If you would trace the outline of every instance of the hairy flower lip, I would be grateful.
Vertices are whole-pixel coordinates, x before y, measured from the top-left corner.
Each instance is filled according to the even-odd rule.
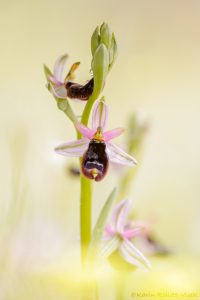
[[[88,147],[87,151],[84,153],[81,166],[82,170],[82,172],[86,177],[90,179],[94,179],[96,181],[101,181],[105,176],[108,170],[109,162],[108,156],[105,150],[106,146],[104,142],[100,141],[91,140]]]

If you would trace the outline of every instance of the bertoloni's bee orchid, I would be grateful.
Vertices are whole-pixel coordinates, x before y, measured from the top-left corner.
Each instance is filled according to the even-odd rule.
[[[100,255],[108,258],[112,257],[112,255],[117,253],[119,256],[123,258],[126,263],[130,265],[129,270],[131,266],[147,269],[151,269],[151,265],[147,258],[134,246],[133,241],[134,237],[139,236],[143,236],[144,232],[143,233],[144,228],[141,226],[131,226],[130,221],[127,221],[127,215],[131,205],[131,202],[128,200],[123,200],[116,205],[111,216],[111,222],[105,228],[105,232],[101,249]]]
[[[77,62],[73,64],[64,79],[63,78],[63,73],[68,55],[66,54],[59,57],[58,58],[55,63],[53,73],[53,75],[47,68],[45,69],[49,71],[47,75],[47,80],[50,87],[50,91],[52,92],[55,97],[62,99],[70,98],[71,99],[76,99],[84,101],[88,100],[92,93],[93,92],[94,82],[93,78],[92,78],[84,85],[79,84],[72,81],[75,78],[74,73],[80,64],[80,62]]]
[[[102,100],[95,103],[92,115],[92,127],[91,129],[87,127],[81,123],[77,123],[76,126],[77,130],[84,136],[81,139],[67,143],[62,144],[55,148],[55,151],[60,154],[66,156],[82,157],[82,172],[85,177],[99,181],[103,179],[107,172],[109,164],[109,161],[120,164],[132,167],[136,164],[136,160],[131,156],[125,152],[115,144],[110,141],[122,134],[123,130],[122,128],[117,128],[112,130],[106,131],[106,127],[108,118],[108,107],[103,100]]]

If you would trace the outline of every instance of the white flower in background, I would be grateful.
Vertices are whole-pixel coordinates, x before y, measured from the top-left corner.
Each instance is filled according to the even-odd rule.
[[[106,226],[105,231],[102,248],[101,247],[100,255],[107,257],[111,255],[117,250],[122,258],[128,263],[134,266],[141,268],[150,269],[151,265],[149,261],[134,245],[133,241],[134,237],[138,236],[143,235],[143,227],[139,226],[131,226],[131,223],[127,219],[127,214],[129,210],[130,206],[130,201],[124,200],[117,204],[113,211],[111,218],[111,222]]]

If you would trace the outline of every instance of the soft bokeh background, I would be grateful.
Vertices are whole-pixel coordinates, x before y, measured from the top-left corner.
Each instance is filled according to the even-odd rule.
[[[70,54],[69,65],[79,59],[82,63],[77,75],[80,83],[88,79],[91,59],[90,46],[90,37],[95,27],[105,21],[109,23],[117,38],[119,50],[118,58],[108,78],[104,93],[110,106],[110,126],[125,126],[131,111],[137,110],[148,119],[151,126],[145,145],[143,161],[139,166],[140,170],[128,196],[134,199],[137,215],[142,218],[153,216],[157,219],[154,231],[159,240],[170,248],[176,254],[177,258],[155,261],[153,273],[146,275],[134,275],[135,282],[145,282],[147,292],[150,287],[157,291],[161,288],[166,290],[181,291],[186,287],[189,291],[196,292],[199,286],[200,220],[200,157],[200,91],[199,87],[200,73],[200,0],[148,0],[100,1],[84,0],[71,1],[65,0],[6,1],[0,0],[0,99],[1,103],[0,118],[1,148],[0,167],[0,299],[72,299],[68,294],[69,261],[78,253],[79,233],[79,189],[78,181],[67,173],[67,167],[77,160],[70,161],[55,154],[53,148],[58,142],[69,140],[75,137],[72,126],[62,112],[58,111],[53,99],[46,89],[42,66],[45,62],[51,69],[56,58],[63,53]],[[94,219],[108,194],[117,181],[117,174],[112,170],[103,182],[94,185]],[[79,111],[82,104],[72,103],[75,110]],[[130,281],[129,290],[134,285],[134,281]],[[127,298],[133,299],[129,291]]]

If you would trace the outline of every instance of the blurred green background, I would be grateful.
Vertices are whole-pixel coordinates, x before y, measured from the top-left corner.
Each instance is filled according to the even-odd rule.
[[[170,248],[177,256],[154,262],[152,274],[145,275],[139,272],[134,274],[130,286],[134,286],[134,282],[145,282],[146,290],[153,287],[155,292],[160,288],[177,290],[187,288],[195,293],[199,287],[200,219],[200,157],[200,100],[199,80],[200,76],[200,0],[152,0],[96,1],[88,0],[26,1],[20,0],[6,1],[0,0],[0,99],[1,103],[0,118],[1,148],[0,166],[0,299],[73,299],[68,293],[73,280],[70,266],[79,254],[79,181],[68,173],[67,167],[76,164],[76,159],[69,160],[54,153],[53,148],[60,142],[75,139],[75,134],[71,125],[63,113],[58,110],[52,97],[45,88],[45,78],[43,72],[43,62],[52,68],[55,60],[59,55],[66,53],[70,55],[68,69],[74,61],[81,60],[81,66],[77,73],[77,81],[83,82],[88,80],[91,60],[90,40],[93,30],[105,20],[116,34],[119,51],[117,60],[107,80],[104,93],[110,106],[109,127],[125,126],[132,111],[138,111],[143,118],[149,120],[150,128],[145,144],[144,155],[138,166],[140,170],[127,196],[134,200],[135,209],[139,218],[152,217],[156,219],[154,231],[159,240]],[[113,169],[102,183],[94,183],[94,220],[113,186],[117,184],[118,173]],[[72,103],[75,110],[80,112],[84,104]],[[127,298],[133,299],[129,291]],[[123,144],[123,137],[117,142]]]

